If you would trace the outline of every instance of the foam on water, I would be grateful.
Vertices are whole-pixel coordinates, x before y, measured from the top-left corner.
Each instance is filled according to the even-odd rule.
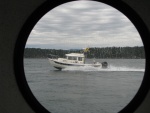
[[[76,66],[68,67],[62,70],[63,71],[124,71],[137,72],[135,71],[140,72],[144,72],[145,70],[146,69],[142,69],[133,67],[127,67],[125,66],[119,67],[111,65],[109,65],[109,67],[105,69],[104,69],[97,67],[88,66],[78,67]]]

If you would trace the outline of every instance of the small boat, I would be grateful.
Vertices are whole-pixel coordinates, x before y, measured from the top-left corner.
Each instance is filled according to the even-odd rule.
[[[58,56],[50,54],[48,55],[48,59],[51,65],[56,68],[60,70],[68,67],[75,66],[79,67],[80,66],[89,66],[102,68],[106,68],[108,67],[108,63],[106,62],[101,62],[103,63],[97,62],[94,61],[92,64],[86,64],[85,61],[85,54],[83,53],[68,53],[70,54],[65,54],[66,58],[59,58]]]

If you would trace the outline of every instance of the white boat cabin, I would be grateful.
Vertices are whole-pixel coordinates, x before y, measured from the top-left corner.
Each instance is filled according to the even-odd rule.
[[[60,62],[67,63],[71,63],[84,64],[85,62],[85,58],[84,54],[76,53],[69,53],[71,54],[66,54],[66,58],[58,58],[59,63]]]

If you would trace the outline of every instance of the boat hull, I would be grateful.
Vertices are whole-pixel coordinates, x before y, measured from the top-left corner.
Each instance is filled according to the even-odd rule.
[[[74,67],[85,66],[89,66],[96,67],[103,68],[103,67],[102,63],[89,64],[85,64],[71,63],[61,62],[56,59],[52,59],[48,58],[49,61],[51,65],[57,69],[61,70],[62,69],[69,67],[73,67],[74,65]],[[106,67],[106,66],[105,65],[105,67]]]

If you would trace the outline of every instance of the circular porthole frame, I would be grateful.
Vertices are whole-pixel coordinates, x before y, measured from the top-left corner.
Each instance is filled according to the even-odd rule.
[[[46,13],[59,5],[69,2],[75,1],[73,0],[62,0],[58,2],[57,0],[57,2],[50,0],[48,0],[42,4],[30,15],[24,24],[18,36],[15,47],[14,52],[14,69],[17,82],[19,88],[22,94],[26,101],[36,113],[51,113],[47,109],[40,104],[33,94],[28,85],[26,79],[24,71],[24,65],[23,61],[24,55],[24,51],[26,43],[27,40],[30,33],[36,24]],[[133,113],[140,105],[143,101],[147,94],[150,88],[150,76],[149,78],[150,70],[150,60],[147,60],[150,56],[149,56],[148,52],[150,49],[149,45],[150,39],[150,34],[146,26],[138,14],[128,5],[122,1],[116,0],[95,0],[95,1],[104,3],[113,7],[117,9],[129,18],[129,19],[134,25],[137,29],[142,39],[144,45],[146,61],[145,70],[145,71],[142,83],[137,93],[127,106],[126,106],[118,113]]]

